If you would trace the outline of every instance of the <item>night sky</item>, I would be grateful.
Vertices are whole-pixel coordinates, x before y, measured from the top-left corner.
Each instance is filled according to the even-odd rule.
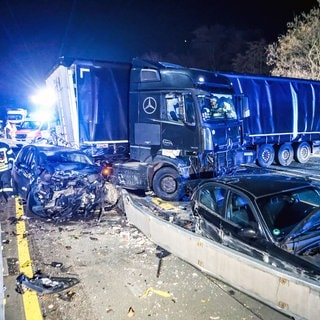
[[[258,30],[269,43],[274,42],[282,34],[286,32],[286,24],[303,11],[309,12],[311,8],[317,6],[317,0],[250,0],[221,1],[209,0],[164,0],[160,1],[152,0],[146,1],[138,0],[0,0],[1,25],[0,40],[0,106],[17,103],[27,103],[26,98],[38,86],[44,83],[45,76],[60,56],[119,61],[129,61],[148,52],[154,52],[165,54],[172,52],[176,54],[183,53],[185,40],[189,40],[194,30],[202,26],[210,26],[219,24],[245,30]]]

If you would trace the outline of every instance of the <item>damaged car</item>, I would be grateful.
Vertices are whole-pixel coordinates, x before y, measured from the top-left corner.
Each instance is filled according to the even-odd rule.
[[[275,266],[285,268],[292,266],[320,275],[320,187],[306,179],[276,174],[248,174],[230,177],[224,177],[200,182],[196,187],[191,199],[195,223],[195,232],[203,236],[211,239],[237,251]]]
[[[16,194],[26,201],[26,210],[41,217],[56,220],[63,220],[77,214],[86,215],[97,212],[100,214],[107,206],[110,206],[110,189],[103,176],[103,168],[95,163],[83,152],[77,149],[60,146],[37,144],[26,145],[19,151],[13,165],[12,172],[12,182]],[[114,202],[118,201],[115,195]]]

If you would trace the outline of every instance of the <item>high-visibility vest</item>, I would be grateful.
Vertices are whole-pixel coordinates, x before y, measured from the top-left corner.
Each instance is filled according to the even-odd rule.
[[[11,169],[12,168],[12,164],[14,160],[14,155],[12,150],[7,144],[0,142],[0,172],[3,172]]]
[[[2,192],[9,193],[13,193],[13,191],[14,191],[12,187],[3,187],[5,188],[0,188],[0,194]]]

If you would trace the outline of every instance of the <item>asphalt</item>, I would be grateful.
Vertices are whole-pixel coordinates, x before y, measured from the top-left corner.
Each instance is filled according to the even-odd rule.
[[[20,271],[19,267],[18,248],[17,228],[16,221],[16,207],[14,198],[9,198],[7,203],[2,201],[0,205],[0,214],[1,232],[3,264],[3,277],[4,289],[3,293],[4,301],[3,303],[4,319],[9,320],[24,320],[24,309],[22,296],[16,292],[16,279]]]

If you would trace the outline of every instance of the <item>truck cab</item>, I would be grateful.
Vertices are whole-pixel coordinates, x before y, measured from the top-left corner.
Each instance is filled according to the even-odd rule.
[[[211,177],[234,172],[240,164],[254,162],[254,152],[245,150],[241,146],[242,140],[241,136],[242,118],[237,115],[249,116],[246,101],[243,95],[236,96],[230,81],[225,77],[215,73],[203,70],[185,68],[167,63],[154,63],[136,60],[131,71],[130,104],[129,110],[130,154],[131,159],[152,164],[147,180],[153,181],[151,188],[163,198],[168,198],[169,189],[165,190],[165,186],[172,186],[173,194],[177,192],[175,173],[183,180],[204,177]],[[217,103],[216,110],[211,104],[215,98]]]

